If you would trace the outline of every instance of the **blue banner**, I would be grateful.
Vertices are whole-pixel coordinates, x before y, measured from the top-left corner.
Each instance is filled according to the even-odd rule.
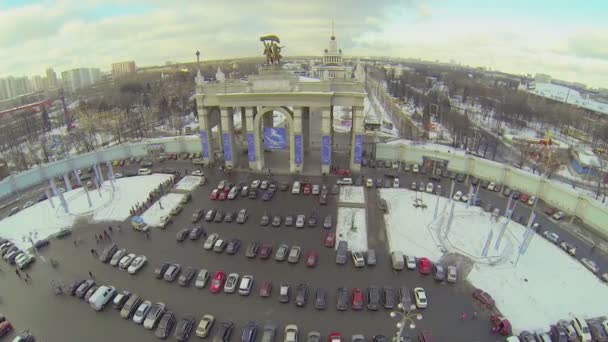
[[[247,133],[248,156],[248,158],[249,161],[254,161],[256,160],[255,141],[254,134],[252,133]]]
[[[286,134],[286,129],[282,127],[264,127],[264,147],[267,149],[275,149],[279,150],[286,149],[287,145]]]
[[[331,141],[330,136],[326,135],[322,136],[322,165],[330,165],[331,159]]]
[[[295,154],[295,164],[300,165],[302,164],[302,135],[296,135],[294,136]]]
[[[222,135],[223,144],[224,160],[227,161],[232,161],[232,152],[231,137],[229,133],[225,133],[223,134]]]
[[[361,163],[362,155],[363,136],[359,134],[360,135],[355,135],[354,150],[354,162],[355,164],[359,164]]]
[[[207,133],[208,132],[202,131],[199,133],[200,137],[202,146],[202,157],[205,158],[209,158],[209,143]]]
[[[489,247],[493,237],[493,232],[494,231],[490,230],[489,234],[485,243],[483,249],[481,253],[482,257],[487,257]]]

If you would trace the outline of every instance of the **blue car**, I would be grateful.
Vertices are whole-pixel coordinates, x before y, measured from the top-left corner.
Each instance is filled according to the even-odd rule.
[[[265,192],[264,193],[262,197],[262,200],[267,201],[271,200],[274,194],[274,191],[272,190],[268,190]]]

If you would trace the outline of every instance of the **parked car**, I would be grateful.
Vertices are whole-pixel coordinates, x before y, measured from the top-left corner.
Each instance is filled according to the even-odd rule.
[[[205,314],[201,319],[195,331],[196,336],[203,338],[207,337],[211,331],[212,328],[215,321],[215,317],[214,316],[209,314]]]
[[[250,241],[250,242],[248,245],[245,253],[246,257],[251,258],[255,258],[257,255],[260,243],[256,241]]]
[[[382,301],[385,309],[392,309],[396,306],[395,301],[396,300],[395,291],[393,287],[389,286],[384,286],[382,293],[383,295],[383,299]]]
[[[373,286],[368,287],[367,292],[367,301],[366,299],[367,304],[366,305],[368,310],[372,310],[373,311],[378,310],[380,303],[380,288],[376,286],[372,285]]]
[[[544,237],[555,244],[557,244],[559,240],[559,235],[553,232],[548,231],[544,231],[543,234]]]
[[[332,248],[335,246],[335,233],[334,231],[330,231],[325,233],[324,242],[325,247]]]
[[[455,283],[457,280],[457,270],[456,266],[451,265],[447,267],[447,281],[450,283]]]
[[[226,246],[226,248],[225,250],[227,254],[235,254],[237,253],[239,249],[241,244],[241,240],[235,238],[230,240],[229,240]]]
[[[315,267],[318,263],[318,254],[316,251],[312,250],[308,252],[306,258],[306,266],[309,267]]]
[[[155,336],[161,339],[165,339],[169,336],[170,332],[175,324],[175,315],[172,311],[168,311],[163,314],[163,315],[160,320],[155,331]]]
[[[236,222],[240,224],[244,224],[248,217],[248,214],[247,209],[241,209],[238,213],[236,218]]]
[[[180,341],[184,341],[188,340],[190,336],[195,323],[195,318],[190,315],[186,315],[181,318],[178,322],[175,328],[174,336],[176,340]]]
[[[210,276],[209,272],[205,269],[201,269],[198,273],[195,282],[194,286],[199,289],[205,287],[208,281]]]
[[[251,293],[251,291],[253,284],[253,276],[249,275],[244,275],[241,279],[239,284],[238,291],[240,295],[247,296]]]
[[[216,272],[212,278],[211,283],[209,288],[211,293],[219,293],[223,287],[226,280],[226,274],[225,272],[220,270]]]
[[[142,255],[138,255],[132,262],[129,266],[127,270],[128,273],[132,275],[135,274],[146,264],[147,260],[146,256]]]
[[[219,236],[217,233],[211,233],[207,238],[204,244],[203,243],[203,248],[207,250],[211,250],[214,246]]]
[[[271,255],[273,250],[273,246],[272,245],[267,243],[263,243],[259,248],[258,255],[260,258],[261,259],[268,259]]]
[[[346,263],[347,259],[348,248],[348,244],[347,241],[341,240],[343,241],[339,241],[338,246],[336,252],[336,264],[343,265]]]
[[[319,310],[323,310],[327,308],[327,292],[326,290],[322,288],[318,288],[315,293],[315,309]]]
[[[336,305],[337,310],[342,311],[344,311],[348,309],[348,302],[349,304],[348,295],[348,291],[347,289],[343,287],[339,287],[337,290],[336,295],[337,300]]]
[[[295,298],[294,303],[295,301],[296,306],[303,307],[306,305],[308,296],[308,287],[305,283],[301,283],[296,286],[295,293]]]
[[[301,252],[301,247],[297,246],[292,246],[291,248],[287,259],[289,263],[298,263],[300,258]]]
[[[266,281],[262,283],[262,284],[259,291],[259,295],[262,297],[268,297],[271,295],[272,289],[272,284],[270,281]]]
[[[305,221],[305,215],[299,214],[301,215],[297,215],[296,220],[295,226],[298,228],[300,228],[304,227]]]
[[[495,305],[495,301],[494,300],[489,294],[484,291],[480,289],[475,289],[473,292],[473,298],[474,298],[479,301],[482,305],[488,309],[492,309]]]
[[[555,220],[560,220],[564,218],[566,216],[564,212],[560,211],[555,212],[552,216],[552,218]]]
[[[366,259],[365,263],[369,266],[375,266],[377,262],[376,255],[376,253],[374,249],[368,249],[366,253]]]
[[[438,281],[443,281],[445,278],[445,271],[442,265],[436,264],[434,264],[433,267],[433,275],[435,280]]]
[[[153,304],[149,301],[143,301],[138,307],[133,316],[132,321],[137,324],[142,324],[148,313],[152,305]]]
[[[414,287],[414,296],[416,304],[417,307],[421,309],[423,308],[427,308],[428,306],[428,301],[425,290],[424,289],[420,287],[416,287],[415,289]]]
[[[560,248],[572,256],[575,256],[576,254],[576,246],[575,246],[572,244],[564,241],[559,244]]]
[[[586,267],[593,273],[595,274],[596,273],[599,271],[599,267],[597,265],[594,261],[587,258],[581,258],[581,263]]]
[[[163,276],[164,280],[171,282],[174,281],[181,271],[181,265],[177,264],[171,264],[167,269]]]
[[[279,293],[279,300],[281,303],[285,303],[289,302],[290,298],[290,284],[286,283],[282,283],[280,284]]]
[[[357,251],[353,251],[351,254],[354,266],[357,267],[364,267],[365,265],[365,260],[362,252]]]
[[[183,271],[178,280],[178,284],[181,286],[189,286],[191,282],[195,275],[196,275],[197,271],[194,267],[188,267]]]

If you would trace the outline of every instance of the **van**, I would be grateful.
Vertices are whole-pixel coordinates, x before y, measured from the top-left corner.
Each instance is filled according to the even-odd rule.
[[[348,247],[348,243],[345,241],[339,241],[336,252],[336,264],[344,265],[346,263],[347,257]]]
[[[112,298],[116,292],[115,288],[111,286],[107,286],[103,285],[98,288],[95,292],[89,299],[89,305],[97,311],[101,311],[105,306]]]
[[[152,173],[150,169],[146,168],[140,168],[137,173],[139,175],[150,175]]]
[[[241,279],[238,291],[240,295],[246,296],[250,294],[253,282],[253,277],[250,275],[246,275],[241,278]]]
[[[121,310],[120,312],[120,316],[125,319],[129,319],[130,317],[138,307],[142,300],[140,296],[136,294],[133,294],[125,304]]]
[[[410,310],[408,309],[413,305],[412,300],[411,293],[409,289],[409,288],[403,286],[399,288],[399,300],[400,302],[406,310]]]
[[[367,265],[373,266],[376,265],[377,261],[376,254],[374,249],[369,249],[366,254],[366,261]]]
[[[337,184],[342,185],[353,185],[353,181],[352,178],[342,178],[337,181]]]
[[[403,254],[399,251],[393,251],[392,253],[391,251],[391,256],[392,266],[394,270],[403,270],[404,266],[404,258]]]
[[[592,338],[589,327],[586,321],[580,317],[575,317],[572,322],[574,327],[582,342],[592,341]]]
[[[301,183],[299,181],[295,181],[293,184],[292,189],[292,194],[300,194],[301,190]]]

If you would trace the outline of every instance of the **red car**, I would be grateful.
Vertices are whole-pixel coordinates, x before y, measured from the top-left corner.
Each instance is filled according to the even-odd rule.
[[[432,265],[431,261],[428,259],[424,257],[418,259],[418,264],[420,273],[424,275],[427,275],[431,273]]]
[[[355,310],[360,310],[363,308],[364,302],[362,290],[358,288],[354,288],[352,292],[352,309]]]
[[[332,248],[335,246],[335,232],[333,231],[329,231],[325,234],[324,243],[325,247]]]
[[[271,255],[273,250],[273,246],[269,244],[262,244],[259,248],[258,254],[261,260],[262,259],[268,259]]]
[[[0,323],[0,337],[1,337],[7,334],[12,330],[13,330],[12,324],[8,321],[3,321],[5,322]]]
[[[495,303],[494,299],[487,293],[484,291],[480,289],[475,289],[472,294],[474,298],[478,300],[482,305],[489,309],[491,309],[494,307]]]
[[[269,281],[265,281],[262,285],[260,289],[259,294],[262,297],[268,297],[271,295],[272,287],[272,283]]]
[[[307,184],[304,184],[303,190],[303,194],[307,194],[305,195],[311,194],[312,190],[312,185],[309,183],[305,183]]]
[[[551,215],[555,214],[556,210],[555,208],[548,207],[550,208],[545,209],[545,214],[549,215],[547,216],[553,216]]]
[[[219,195],[219,191],[218,189],[214,189],[211,194],[210,197],[211,200],[215,200],[217,199]]]
[[[519,199],[521,200],[519,201],[526,203],[529,199],[529,195],[525,194],[522,194]]]
[[[227,196],[229,192],[229,190],[224,190],[220,192],[218,199],[222,201],[227,199]]]
[[[318,254],[316,251],[312,250],[308,252],[306,259],[306,265],[311,268],[316,266],[318,263]]]
[[[335,173],[336,175],[344,177],[346,176],[350,176],[351,173],[350,170],[346,169],[338,169]]]
[[[223,271],[217,271],[214,275],[211,281],[211,284],[209,288],[211,293],[219,293],[222,289],[223,286],[226,279],[226,273]]]
[[[342,342],[342,337],[341,333],[337,332],[333,332],[328,335],[328,342]]]

